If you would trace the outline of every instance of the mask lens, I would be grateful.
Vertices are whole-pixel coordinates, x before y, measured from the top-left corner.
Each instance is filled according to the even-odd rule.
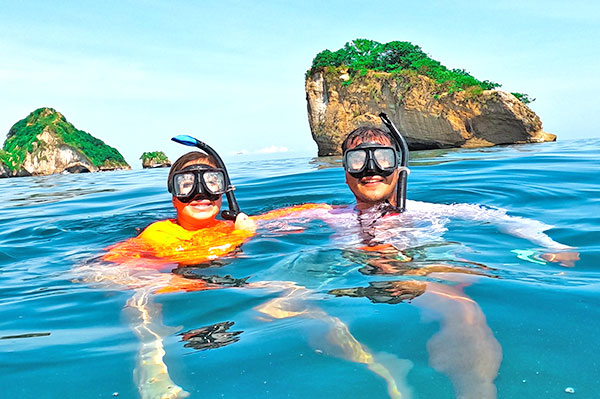
[[[202,177],[206,187],[211,194],[221,194],[225,192],[225,177],[223,171],[205,171]]]
[[[373,154],[375,159],[378,165],[381,169],[388,169],[395,168],[397,165],[395,150],[388,148],[381,148],[373,150]]]
[[[366,151],[362,150],[351,150],[346,152],[346,167],[349,172],[358,171],[364,167],[367,157]]]
[[[195,179],[195,175],[192,173],[183,173],[175,175],[174,180],[174,195],[180,197],[184,197],[190,195],[191,192],[194,186]]]

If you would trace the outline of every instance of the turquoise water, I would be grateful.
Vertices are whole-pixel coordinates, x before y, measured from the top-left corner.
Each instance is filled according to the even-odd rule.
[[[357,248],[365,244],[355,215],[317,213],[298,219],[262,224],[258,235],[242,246],[243,252],[213,265],[186,269],[187,276],[222,282],[223,289],[152,295],[141,286],[121,285],[106,277],[115,269],[99,260],[106,246],[133,236],[150,223],[174,216],[165,182],[167,170],[139,170],[77,175],[0,179],[0,376],[1,398],[140,398],[139,348],[158,343],[163,347],[168,379],[195,398],[391,398],[494,397],[494,385],[499,398],[548,397],[598,397],[600,388],[600,215],[600,139],[481,149],[412,152],[408,214],[387,218],[384,226],[368,220],[371,235],[402,250],[405,256],[368,253]],[[242,209],[250,215],[309,201],[348,206],[353,201],[338,158],[304,159],[232,163],[230,171]],[[572,268],[545,261],[540,255],[564,250],[558,243],[574,247],[580,258]],[[145,300],[153,341],[137,334],[139,314],[131,306],[131,298]],[[285,317],[267,309],[271,304],[286,313]]]

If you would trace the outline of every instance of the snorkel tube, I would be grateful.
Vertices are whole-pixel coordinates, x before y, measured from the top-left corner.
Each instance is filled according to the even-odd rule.
[[[395,126],[384,112],[380,112],[379,116],[384,124],[390,132],[396,143],[396,149],[400,152],[402,157],[401,168],[399,175],[397,186],[397,195],[396,202],[397,200],[396,208],[401,213],[406,210],[407,177],[409,172],[408,166],[409,156],[409,150],[405,139],[399,132]]]
[[[231,183],[227,170],[224,163],[218,153],[207,144],[195,138],[188,135],[179,135],[172,138],[171,140],[183,145],[196,147],[203,151],[207,154],[215,158],[219,168],[223,169],[225,175],[226,195],[229,207],[229,210],[224,210],[220,213],[222,217],[227,220],[235,220],[238,214],[241,212],[238,204],[233,192],[235,188]]]

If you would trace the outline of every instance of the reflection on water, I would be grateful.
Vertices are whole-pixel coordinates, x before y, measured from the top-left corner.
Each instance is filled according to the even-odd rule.
[[[324,156],[322,157],[318,157],[312,158],[309,162],[309,164],[317,166],[317,169],[339,168],[342,166],[342,156]]]
[[[343,296],[354,297],[363,297],[368,298],[371,302],[376,303],[398,304],[405,301],[409,302],[413,299],[421,295],[425,292],[426,286],[425,282],[396,280],[397,281],[381,281],[369,282],[369,287],[358,287],[330,290],[328,293],[337,297]]]
[[[31,194],[23,193],[22,197],[17,196],[9,199],[10,202],[13,202],[15,207],[30,206],[40,205],[58,202],[67,199],[76,198],[82,195],[97,194],[112,192],[116,191],[113,189],[104,189],[100,188],[92,190],[80,188],[74,188],[64,191],[54,191],[46,193],[29,193]],[[45,188],[52,188],[55,186],[48,186]]]
[[[185,341],[184,347],[188,348],[192,348],[196,350],[204,350],[220,348],[236,342],[240,339],[239,335],[243,333],[243,331],[228,331],[235,323],[231,321],[222,322],[181,333],[178,334],[182,337],[180,341]]]

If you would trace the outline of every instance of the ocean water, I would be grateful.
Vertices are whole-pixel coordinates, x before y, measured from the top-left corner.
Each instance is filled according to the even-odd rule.
[[[411,152],[407,214],[359,221],[348,207],[339,212],[317,211],[294,218],[261,224],[257,235],[242,246],[242,251],[217,262],[184,269],[187,278],[211,280],[222,287],[214,290],[155,294],[151,288],[171,277],[171,272],[140,275],[100,260],[107,246],[133,236],[150,223],[175,216],[165,184],[167,169],[0,179],[0,398],[156,398],[188,394],[193,398],[431,398],[600,397],[600,139],[478,149]],[[307,158],[230,164],[229,168],[241,209],[250,215],[301,203],[353,204],[339,158]],[[362,250],[367,240],[395,245],[397,252],[377,252]],[[576,261],[549,262],[555,253],[568,253]]]

